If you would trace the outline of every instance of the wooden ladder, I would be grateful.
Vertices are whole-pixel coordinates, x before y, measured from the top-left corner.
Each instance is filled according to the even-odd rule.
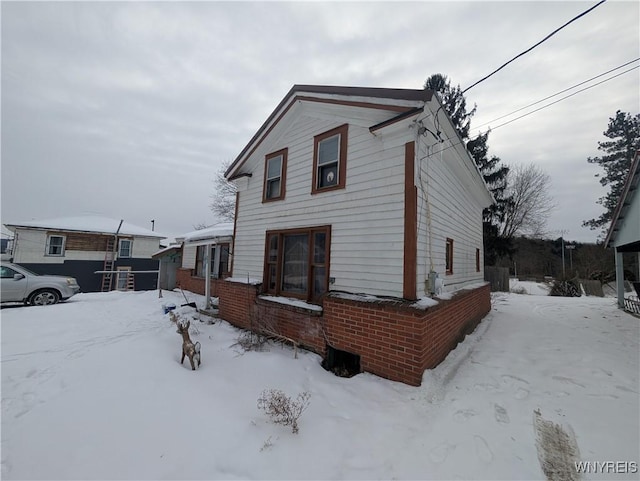
[[[134,291],[135,291],[134,278],[134,274],[130,273],[128,273],[127,278],[126,290],[129,291],[129,290]]]
[[[115,238],[108,238],[103,268],[104,273],[103,274],[101,288],[101,292],[106,292],[111,291],[112,285],[113,273],[112,273],[115,261],[115,244],[116,246]]]

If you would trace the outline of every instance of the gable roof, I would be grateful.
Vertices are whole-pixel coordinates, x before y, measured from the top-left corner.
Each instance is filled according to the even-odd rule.
[[[39,229],[52,229],[60,231],[64,231],[113,235],[118,231],[121,220],[100,216],[78,216],[76,217],[68,217],[48,219],[37,221],[30,221],[4,224],[10,231],[15,232],[16,228]],[[150,230],[130,224],[123,221],[118,235],[127,235],[139,237],[146,237],[164,239],[166,236]]]
[[[231,181],[243,162],[249,157],[271,130],[286,113],[296,100],[329,103],[381,109],[396,113],[393,117],[402,116],[411,111],[415,111],[433,98],[433,91],[429,90],[356,87],[316,85],[299,85],[295,84],[290,90],[236,158],[225,172],[225,176]]]
[[[638,189],[640,182],[640,149],[636,149],[635,156],[631,164],[629,173],[624,185],[621,196],[615,209],[609,229],[604,243],[605,247],[613,247],[618,233],[622,227],[623,220],[628,209]]]

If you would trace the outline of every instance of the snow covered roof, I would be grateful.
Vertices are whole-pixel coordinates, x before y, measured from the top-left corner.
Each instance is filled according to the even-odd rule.
[[[3,224],[14,233],[16,228],[53,229],[64,231],[107,234],[115,234],[120,224],[121,220],[100,216],[79,216],[75,217],[69,217],[48,219],[36,221],[31,221]],[[124,222],[123,222],[118,233],[121,235],[129,235],[143,237],[151,237],[164,239],[166,236],[153,231]]]
[[[150,256],[155,259],[156,258],[161,257],[165,254],[178,252],[182,249],[180,244],[173,244],[169,246],[159,250]]]
[[[223,237],[229,237],[233,236],[234,228],[234,222],[222,222],[224,223],[219,223],[204,229],[193,231],[178,237],[177,240],[181,240],[187,243],[197,242],[198,241],[212,239]]]

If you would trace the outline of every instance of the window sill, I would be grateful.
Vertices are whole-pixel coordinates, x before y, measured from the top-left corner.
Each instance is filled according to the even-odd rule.
[[[268,302],[279,304],[285,307],[293,308],[296,310],[301,310],[308,313],[318,315],[322,315],[323,309],[321,306],[309,303],[300,299],[279,296],[265,295],[260,295],[257,299]]]

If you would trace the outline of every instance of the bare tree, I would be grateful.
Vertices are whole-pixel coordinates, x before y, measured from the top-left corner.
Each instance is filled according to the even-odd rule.
[[[507,191],[505,196],[509,201],[506,207],[504,220],[501,226],[501,237],[510,238],[517,234],[541,237],[545,231],[547,220],[555,205],[549,193],[551,179],[548,175],[533,163],[528,165],[519,165],[511,166],[507,178]]]
[[[233,221],[235,213],[235,203],[237,190],[235,185],[227,180],[223,175],[230,165],[230,161],[224,161],[217,172],[214,181],[215,188],[214,193],[210,196],[211,198],[210,208],[218,217],[228,221]]]

